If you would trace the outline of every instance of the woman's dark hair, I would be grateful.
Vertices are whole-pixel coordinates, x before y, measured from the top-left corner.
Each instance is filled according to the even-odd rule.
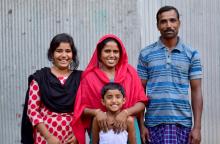
[[[125,96],[125,91],[123,87],[118,83],[111,82],[106,84],[105,84],[102,89],[101,92],[102,99],[104,99],[104,96],[108,90],[119,90],[122,94],[124,98]]]
[[[175,7],[171,6],[164,6],[162,7],[158,10],[158,11],[156,15],[157,23],[159,23],[159,17],[162,13],[167,11],[174,10],[176,13],[178,20],[179,18],[179,13],[177,9]]]
[[[51,61],[53,60],[53,55],[57,47],[59,47],[60,43],[64,42],[65,43],[69,43],[72,51],[73,57],[72,55],[72,60],[73,60],[71,64],[70,63],[70,68],[73,70],[77,69],[79,65],[79,62],[77,54],[77,50],[74,43],[73,38],[69,35],[65,33],[60,33],[62,34],[56,34],[58,35],[54,36],[50,44],[50,46],[48,50],[47,57],[48,55],[48,60]]]
[[[122,53],[122,49],[120,44],[116,39],[112,38],[106,38],[106,39],[102,41],[102,42],[97,45],[97,52],[99,61],[100,61],[101,53],[102,50],[107,43],[111,41],[116,42],[119,48],[120,54],[121,57]]]

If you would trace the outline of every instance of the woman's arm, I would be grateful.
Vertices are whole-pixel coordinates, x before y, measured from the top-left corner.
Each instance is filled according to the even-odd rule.
[[[36,125],[36,128],[40,133],[46,140],[48,143],[49,144],[61,144],[61,143],[58,138],[52,135],[48,130],[44,124],[45,123],[40,123]]]
[[[118,133],[124,130],[126,130],[126,121],[128,117],[129,116],[136,115],[142,111],[144,110],[145,106],[146,105],[142,102],[137,102],[135,105],[129,108],[123,110],[116,116],[114,124],[114,131]]]
[[[145,104],[142,102],[137,102],[135,105],[129,108],[122,110],[126,112],[128,116],[136,115],[141,112],[145,109]]]
[[[39,87],[38,83],[34,80],[32,80],[31,84],[30,82],[29,98],[28,103],[28,107],[27,114],[33,126],[36,127],[36,128],[46,140],[48,143],[49,144],[58,144],[60,143],[58,138],[57,138],[50,133],[43,122],[43,119],[40,114],[40,105],[41,101],[39,93],[40,93],[39,88]]]
[[[102,111],[99,109],[97,109],[85,108],[83,112],[83,116],[92,116],[93,117],[97,115],[98,111]]]

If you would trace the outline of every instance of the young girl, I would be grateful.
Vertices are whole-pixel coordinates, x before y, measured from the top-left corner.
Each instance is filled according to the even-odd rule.
[[[70,124],[72,120],[73,114],[73,110],[75,100],[75,96],[80,83],[81,71],[77,70],[78,64],[77,50],[74,44],[73,38],[69,34],[62,33],[55,36],[52,40],[49,47],[48,52],[48,60],[52,62],[52,67],[46,67],[36,71],[35,73],[29,76],[29,87],[27,93],[23,115],[22,124],[22,144],[56,144],[77,143],[72,128]]]
[[[105,106],[106,107],[107,123],[109,130],[105,131],[100,130],[100,128],[98,124],[97,118],[96,116],[93,120],[92,131],[92,143],[95,144],[122,144],[127,144],[128,140],[130,144],[136,144],[134,121],[134,119],[130,116],[128,116],[125,127],[126,131],[115,131],[114,126],[115,117],[121,112],[122,107],[125,102],[125,93],[124,89],[120,84],[116,83],[108,83],[103,87],[101,91],[102,99],[101,101],[104,107]]]

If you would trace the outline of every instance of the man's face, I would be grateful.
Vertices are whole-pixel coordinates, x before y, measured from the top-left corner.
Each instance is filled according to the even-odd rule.
[[[180,22],[175,11],[173,10],[169,10],[171,11],[166,11],[160,14],[159,17],[157,25],[157,27],[161,34],[161,37],[164,39],[172,39],[177,37],[180,25]]]

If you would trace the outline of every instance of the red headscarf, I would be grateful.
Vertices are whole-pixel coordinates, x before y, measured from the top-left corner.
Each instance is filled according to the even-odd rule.
[[[72,124],[74,133],[76,137],[80,144],[85,144],[85,128],[88,128],[90,125],[90,120],[83,121],[80,118],[85,107],[88,108],[101,109],[105,112],[105,107],[101,103],[101,89],[105,84],[110,82],[109,78],[108,78],[104,72],[100,70],[98,64],[99,62],[97,50],[97,46],[96,45],[96,49],[86,69],[82,75],[82,79],[80,84],[75,102],[74,109],[74,115]],[[114,82],[119,83],[124,87],[126,94],[126,102],[124,105],[124,109],[132,106],[138,102],[142,102],[147,103],[147,96],[146,96],[140,80],[135,69],[128,63],[128,59],[125,48],[121,40],[116,36],[111,34],[107,34],[100,39],[97,45],[108,38],[112,38],[116,40],[121,45],[121,49],[120,60],[116,66],[116,70],[114,80]]]

